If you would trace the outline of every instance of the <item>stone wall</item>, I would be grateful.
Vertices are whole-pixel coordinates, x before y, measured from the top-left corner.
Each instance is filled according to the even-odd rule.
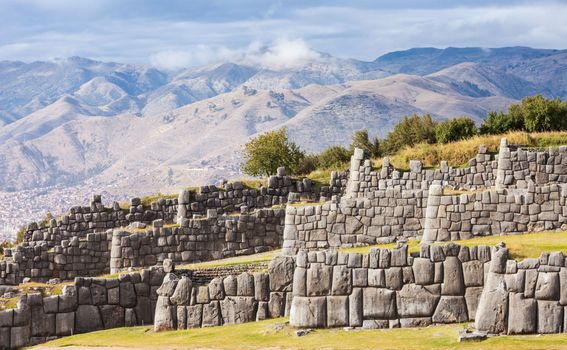
[[[158,297],[154,327],[156,331],[217,326],[256,321],[288,315],[291,303],[294,263],[294,258],[281,256],[273,259],[268,266],[268,272],[243,273],[237,276],[218,277],[211,280],[207,285],[196,285],[190,277],[171,273],[166,276],[162,285],[158,290]]]
[[[560,228],[567,223],[567,209],[566,205],[567,189],[567,184],[556,184],[536,186],[532,183],[525,189],[495,189],[457,195],[443,195],[441,185],[431,185],[429,192],[423,238],[424,242],[470,239],[474,236],[485,235],[496,235],[504,233],[525,232],[552,230]]]
[[[5,249],[5,257],[0,263],[0,285],[13,285],[21,283],[26,277],[36,281],[47,281],[53,278],[58,278],[64,280],[69,280],[79,276],[96,276],[109,272],[110,252],[110,243],[112,235],[112,230],[99,233],[89,233],[83,239],[76,236],[68,240],[62,240],[59,245],[52,247],[46,244],[30,246],[21,244],[14,249]]]
[[[347,253],[332,251],[309,252],[301,251],[297,254],[293,283],[293,298],[290,313],[290,325],[297,327],[347,327],[380,328],[426,326],[435,323],[456,323],[474,319],[479,298],[483,288],[485,265],[490,264],[491,250],[488,246],[468,247],[450,244],[445,246],[422,245],[420,253],[409,257],[406,246],[391,250],[372,249],[369,254]]]
[[[520,334],[547,333],[559,333],[567,331],[567,266],[565,257],[562,252],[543,253],[539,259],[529,259],[519,262],[508,259],[508,248],[501,247],[493,256],[486,282],[486,286],[482,293],[475,320],[475,325],[478,330],[490,333]]]
[[[115,272],[125,268],[150,266],[168,258],[177,263],[193,263],[262,252],[279,248],[282,244],[285,209],[260,209],[253,213],[243,214],[236,216],[217,216],[213,210],[209,210],[208,218],[198,219],[183,219],[181,227],[164,227],[163,223],[155,221],[152,229],[145,232],[133,233],[118,229],[113,232],[110,269]]]
[[[56,296],[42,297],[40,293],[30,294],[20,299],[16,309],[0,311],[0,349],[17,348],[41,343],[59,337],[105,329],[149,324],[153,323],[153,313],[157,299],[157,290],[162,283],[165,274],[163,269],[155,267],[150,269],[121,275],[119,278],[104,279],[100,278],[77,278],[73,284],[64,287],[62,295]]]

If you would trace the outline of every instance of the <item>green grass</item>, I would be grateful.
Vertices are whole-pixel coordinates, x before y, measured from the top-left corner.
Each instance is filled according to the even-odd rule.
[[[233,257],[211,261],[191,264],[178,265],[178,268],[183,269],[193,269],[212,268],[217,267],[238,265],[253,264],[257,263],[270,261],[274,257],[280,254],[281,250],[278,249],[266,252],[249,255]]]
[[[520,336],[506,336],[490,338],[480,343],[457,343],[457,333],[467,325],[458,324],[435,326],[424,328],[407,328],[376,330],[359,330],[327,329],[315,330],[302,338],[294,335],[295,329],[286,324],[284,318],[237,325],[155,333],[150,326],[113,329],[67,337],[52,341],[36,348],[79,346],[147,348],[176,349],[326,349],[409,349],[423,350],[433,348],[440,349],[482,349],[499,350],[512,348],[516,350],[539,349],[565,349],[567,342],[567,334]]]
[[[567,231],[551,232],[527,233],[515,235],[475,237],[469,240],[453,241],[454,243],[466,246],[485,245],[493,246],[503,241],[509,249],[511,258],[519,260],[527,258],[536,258],[540,256],[542,252],[562,251],[567,256]],[[361,247],[342,249],[340,251],[364,253],[368,253],[371,248],[386,248],[391,249],[395,247],[396,243]],[[413,240],[408,241],[408,249],[411,253],[419,251],[419,241]],[[451,242],[438,242],[437,245],[443,245]]]
[[[176,199],[178,198],[178,194],[163,194],[159,193],[157,194],[145,196],[140,199],[143,206],[150,206],[151,204],[152,203],[157,201],[160,199]]]

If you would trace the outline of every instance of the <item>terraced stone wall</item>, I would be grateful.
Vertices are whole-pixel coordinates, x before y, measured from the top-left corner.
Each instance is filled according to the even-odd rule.
[[[209,210],[209,217],[201,219],[184,219],[181,227],[164,227],[162,223],[154,222],[153,228],[144,232],[133,233],[123,230],[115,230],[113,235],[112,242],[110,268],[112,272],[131,267],[141,267],[150,266],[163,261],[168,258],[177,263],[190,263],[206,261],[242,255],[247,255],[280,248],[283,240],[284,209],[260,209],[253,213],[244,214],[235,216],[217,216],[213,210]]]
[[[190,276],[171,274],[166,276],[162,285],[158,290],[158,297],[154,327],[156,331],[217,326],[242,323],[256,321],[288,315],[291,304],[294,263],[294,258],[281,256],[273,259],[268,266],[268,272],[243,273],[237,276],[218,277],[211,280],[207,285],[196,285]]]
[[[455,323],[474,319],[478,303],[484,284],[484,271],[490,262],[491,250],[488,246],[467,247],[451,244],[444,246],[422,245],[420,253],[409,257],[406,246],[391,250],[372,249],[369,254],[349,253],[333,251],[307,252],[302,250],[297,254],[293,282],[293,297],[290,313],[290,325],[297,327],[361,327],[369,329],[380,328],[425,326],[435,323]]]
[[[163,268],[154,267],[143,271],[124,274],[117,278],[104,279],[100,278],[77,278],[73,284],[63,287],[63,295],[43,297],[39,293],[29,294],[20,299],[16,309],[0,311],[0,349],[15,349],[41,343],[64,336],[126,326],[147,325],[153,322],[155,305],[158,297],[156,291],[162,283],[165,275]]]
[[[544,253],[537,259],[527,259],[520,262],[508,259],[508,249],[501,248],[493,255],[486,281],[486,286],[482,293],[475,320],[476,330],[499,334],[534,334],[559,333],[567,331],[567,262],[562,252]]]

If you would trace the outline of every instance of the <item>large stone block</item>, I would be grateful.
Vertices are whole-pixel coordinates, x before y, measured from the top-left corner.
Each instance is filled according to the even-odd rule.
[[[104,328],[107,329],[116,328],[125,326],[125,313],[124,308],[118,305],[104,305],[100,307],[100,312]]]
[[[182,276],[178,282],[174,292],[171,297],[170,300],[173,304],[178,305],[189,305],[191,297],[192,283],[191,279],[187,278],[186,276]]]
[[[463,276],[463,272],[461,264],[457,257],[453,256],[447,256],[443,264],[443,280],[442,287],[441,291],[442,295],[447,295],[460,296],[464,295],[465,289]]]
[[[433,315],[432,320],[435,323],[456,323],[463,322],[468,320],[467,308],[465,298],[461,296],[442,296]]]
[[[291,291],[293,279],[295,264],[294,258],[289,256],[278,256],[271,260],[268,266],[269,279],[270,283],[270,291],[284,291],[286,292]]]
[[[254,278],[252,274],[245,272],[237,276],[237,296],[254,296]]]
[[[307,271],[307,281],[306,283],[307,295],[312,296],[321,296],[328,295],[331,287],[332,269],[331,267],[320,263],[312,263],[310,267]]]
[[[471,287],[482,286],[484,283],[484,264],[478,260],[471,260],[473,261],[464,262],[462,265],[464,281],[465,287]]]
[[[206,327],[219,326],[222,324],[222,320],[221,315],[220,306],[218,301],[212,301],[209,303],[203,305],[202,318],[202,327]]]
[[[506,289],[504,275],[495,273],[489,273],[486,284],[482,293],[477,310],[475,318],[475,328],[480,331],[497,334],[506,332],[507,328],[508,302],[508,293]]]
[[[29,344],[29,341],[31,336],[30,327],[28,326],[22,326],[20,327],[12,327],[10,337],[10,348],[17,349],[21,348]]]
[[[383,288],[375,288],[369,287],[363,289],[363,317],[366,319],[390,319],[395,318],[397,314],[396,309],[396,293],[391,290]]]
[[[553,333],[557,333],[561,332],[563,324],[563,316],[564,308],[555,301],[537,300],[538,312],[538,323],[537,332],[542,334]]]
[[[510,293],[509,298],[509,303],[508,330],[507,329],[508,334],[531,334],[536,332],[537,328],[537,303],[535,299],[531,298],[524,298],[522,293]]]
[[[559,300],[560,285],[559,276],[558,272],[539,272],[538,275],[535,291],[535,298],[539,300]]]
[[[351,327],[358,327],[362,326],[363,318],[363,311],[362,309],[363,305],[363,301],[362,288],[354,288],[351,293],[349,297],[349,322]]]
[[[160,295],[157,300],[155,308],[154,325],[154,331],[158,332],[159,331],[172,330],[176,329],[176,307],[170,303],[169,298],[165,296]]]
[[[90,332],[103,329],[103,325],[99,310],[96,306],[90,305],[79,305],[77,308],[75,322],[75,333],[83,333]]]
[[[284,292],[272,292],[269,299],[268,306],[269,314],[271,318],[281,317],[285,315],[285,308],[286,300]]]
[[[326,301],[327,307],[327,327],[343,327],[349,325],[349,296],[329,296]]]
[[[235,277],[231,275],[224,278],[223,283],[224,290],[226,295],[231,296],[236,296],[237,292],[237,281]]]
[[[203,305],[199,304],[195,305],[186,307],[187,311],[186,316],[187,317],[186,326],[188,329],[191,328],[200,328],[202,319]]]
[[[121,282],[119,287],[120,291],[119,290],[120,298],[120,306],[127,308],[135,307],[136,303],[136,294],[134,284],[130,282]]]
[[[55,332],[55,314],[47,314],[43,312],[43,308],[41,306],[37,307],[32,307],[31,328],[31,332],[33,337],[42,336],[52,336]]]
[[[269,285],[269,281],[268,274],[258,272],[253,274],[254,278],[254,292],[255,292],[254,296],[257,301],[268,301],[270,292]]]
[[[70,312],[66,313],[56,313],[56,336],[66,336],[71,335],[75,333],[74,329],[75,329],[75,312]]]
[[[237,324],[255,321],[257,308],[257,301],[252,297],[240,297],[226,297],[224,300],[220,301],[221,312],[224,325],[225,324]]]
[[[421,285],[425,285],[432,284],[434,280],[434,263],[429,260],[431,259],[423,258],[415,258],[412,265],[414,278],[415,278],[415,283]]]
[[[478,305],[483,289],[483,287],[466,287],[465,297],[467,308],[467,312],[470,320],[474,320],[477,311]]]
[[[297,267],[294,272],[293,285],[293,295],[296,296],[306,296],[306,281],[307,269],[306,269],[302,267]]]
[[[290,326],[299,327],[322,328],[326,326],[326,297],[294,297],[292,303],[290,314]]]
[[[224,299],[224,289],[223,282],[222,278],[218,277],[215,277],[209,284],[209,294],[211,299],[214,300],[220,300]]]
[[[397,309],[399,317],[405,318],[418,317],[430,317],[434,312],[440,296],[432,293],[421,285],[411,284],[407,284],[399,291],[396,299],[397,303]]]
[[[333,272],[332,283],[331,294],[336,295],[346,295],[350,294],[352,287],[352,282],[351,269],[344,265],[338,265],[333,267]]]

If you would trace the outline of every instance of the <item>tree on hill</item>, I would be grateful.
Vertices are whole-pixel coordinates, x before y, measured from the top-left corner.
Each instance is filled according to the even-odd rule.
[[[351,154],[355,148],[359,148],[363,150],[366,157],[380,157],[382,153],[380,141],[376,136],[371,142],[367,128],[355,132],[352,137],[352,142],[350,148]]]
[[[253,176],[268,176],[276,174],[278,167],[283,166],[292,174],[296,173],[298,167],[305,156],[304,152],[294,143],[289,140],[285,128],[279,130],[266,132],[250,140],[244,147],[244,161],[241,165],[241,169],[247,174]]]
[[[439,123],[436,127],[436,139],[438,143],[447,143],[464,139],[469,138],[473,136],[477,133],[477,129],[475,124],[473,120],[468,117],[462,116]]]
[[[421,116],[414,114],[410,117],[404,116],[402,120],[396,124],[383,143],[384,148],[388,154],[392,154],[407,146],[413,146],[420,143],[426,143],[431,144],[436,142],[436,137],[435,133],[436,127],[436,123],[428,113]]]

